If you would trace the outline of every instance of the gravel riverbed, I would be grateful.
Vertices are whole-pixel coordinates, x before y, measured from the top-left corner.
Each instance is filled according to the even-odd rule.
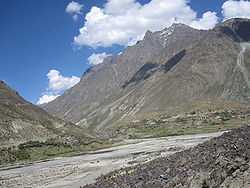
[[[72,157],[57,158],[53,160],[24,166],[18,166],[8,169],[4,168],[0,169],[0,187],[7,188],[22,188],[26,187],[39,188],[79,188],[79,187],[87,184],[94,183],[97,177],[118,169],[150,161],[159,157],[163,157],[188,148],[195,146],[208,140],[214,137],[220,136],[223,133],[212,133],[208,134],[204,134],[159,138],[155,138],[136,140],[130,140],[126,145],[118,146],[101,150],[88,154]]]

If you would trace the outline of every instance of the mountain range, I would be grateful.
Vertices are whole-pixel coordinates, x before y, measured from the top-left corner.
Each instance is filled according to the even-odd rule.
[[[52,102],[42,106],[47,112],[67,121],[77,124],[78,126],[86,129],[91,133],[103,136],[113,127],[124,122],[129,123],[151,116],[158,116],[161,114],[172,114],[181,109],[182,112],[193,110],[191,106],[203,104],[204,102],[209,104],[208,109],[214,105],[225,104],[233,102],[246,105],[250,103],[250,19],[231,19],[217,25],[214,29],[208,30],[197,30],[183,24],[175,23],[170,27],[157,32],[147,31],[143,39],[132,46],[127,47],[121,54],[108,57],[100,64],[92,67],[83,74],[79,83]]]
[[[26,101],[15,91],[2,81],[0,83],[0,142],[3,147],[14,146],[31,141],[40,141],[55,140],[63,143],[81,145],[99,136],[99,138],[110,138],[117,133],[128,135],[127,129],[139,129],[138,123],[146,126],[158,124],[165,127],[172,115],[177,124],[181,122],[178,114],[187,112],[192,114],[197,113],[192,111],[203,110],[210,111],[209,116],[214,119],[216,115],[220,114],[225,118],[233,118],[235,113],[232,109],[236,107],[248,106],[250,99],[250,19],[231,19],[219,24],[213,30],[197,30],[183,24],[177,23],[170,27],[157,32],[147,31],[144,38],[133,46],[127,47],[121,54],[107,57],[103,63],[92,67],[85,72],[78,84],[53,101],[40,107],[34,105]],[[193,127],[196,118],[199,127],[199,113],[195,115],[183,116],[186,126],[188,121]],[[231,111],[212,112],[215,109],[226,109]],[[123,127],[123,133],[119,127]],[[237,113],[242,112],[238,109]]]

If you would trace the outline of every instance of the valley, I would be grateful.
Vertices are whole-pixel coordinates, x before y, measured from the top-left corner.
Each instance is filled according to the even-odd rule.
[[[66,89],[52,100],[39,105],[33,104],[22,97],[4,81],[0,81],[0,187],[7,188],[31,187],[48,188],[74,187],[101,188],[157,188],[161,187],[192,188],[229,188],[247,187],[250,183],[250,160],[249,156],[250,120],[250,20],[243,18],[232,18],[217,24],[214,28],[207,30],[197,29],[185,24],[174,22],[171,26],[159,31],[147,31],[144,36],[134,44],[125,48],[121,53],[107,56],[102,62],[88,68],[80,77],[64,77],[54,70],[54,85]],[[77,81],[71,88],[57,83],[61,81]]]

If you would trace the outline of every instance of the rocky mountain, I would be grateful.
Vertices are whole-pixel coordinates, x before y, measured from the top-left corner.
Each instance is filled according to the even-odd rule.
[[[172,112],[179,106],[184,106],[197,101],[221,101],[225,102],[230,101],[235,101],[241,103],[250,103],[250,44],[250,20],[246,19],[232,19],[218,25],[214,29],[207,31],[197,30],[182,24],[175,24],[170,27],[158,32],[152,32],[148,31],[142,41],[138,41],[136,45],[126,48],[122,54],[109,57],[101,64],[91,68],[82,76],[81,80],[77,85],[65,92],[65,94],[48,104],[44,106],[44,109],[57,116],[66,120],[88,128],[96,133],[103,133],[105,129],[122,121],[130,121],[149,114],[166,113]]]
[[[13,90],[2,81],[0,81],[0,138],[1,148],[4,147],[16,146],[22,143],[25,143],[31,141],[38,141],[43,142],[48,140],[52,140],[59,141],[63,143],[73,144],[88,140],[90,137],[86,134],[80,128],[73,124],[64,121],[54,117],[50,115],[42,109],[28,102],[21,97],[17,92]]]
[[[117,188],[115,187],[124,188],[192,188],[248,188],[250,183],[250,161],[249,157],[250,153],[250,126],[246,126],[241,128],[225,133],[220,137],[213,139],[188,150],[177,153],[167,157],[163,157],[144,164],[138,165],[134,167],[127,168],[116,171],[104,176],[100,177],[95,184],[86,186],[84,188]]]

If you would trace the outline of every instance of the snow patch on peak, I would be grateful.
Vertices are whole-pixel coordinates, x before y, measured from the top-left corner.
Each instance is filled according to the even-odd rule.
[[[160,38],[163,42],[163,46],[166,46],[169,38],[173,33],[175,29],[175,27],[174,27],[170,26],[172,27],[167,28],[160,32]]]

